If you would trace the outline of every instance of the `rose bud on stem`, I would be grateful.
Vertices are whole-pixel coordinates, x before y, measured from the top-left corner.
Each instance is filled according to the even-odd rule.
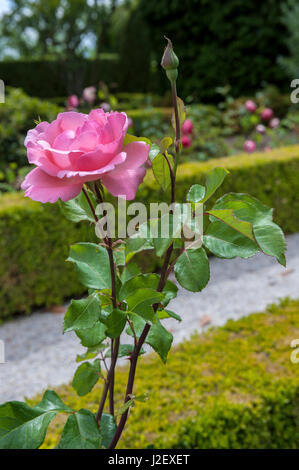
[[[178,72],[179,60],[174,51],[172,43],[170,39],[165,36],[165,38],[168,42],[161,60],[161,66],[166,72],[167,78],[171,81],[171,86],[172,98],[175,116],[176,129],[176,133],[175,144],[176,154],[180,153],[179,152],[181,133],[179,117],[177,99],[176,81],[178,76]],[[177,167],[177,159],[176,157],[175,172]]]

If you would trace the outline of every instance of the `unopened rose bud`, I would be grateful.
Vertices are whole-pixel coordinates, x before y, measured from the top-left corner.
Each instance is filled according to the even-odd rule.
[[[165,37],[165,38],[168,42],[167,46],[166,47],[161,61],[161,65],[164,69],[169,80],[173,82],[177,80],[178,73],[177,69],[179,65],[179,60],[175,53],[174,52],[173,48],[172,43],[169,39]]]

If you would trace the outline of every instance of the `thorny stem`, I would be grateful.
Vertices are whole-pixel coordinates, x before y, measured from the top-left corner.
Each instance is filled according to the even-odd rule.
[[[114,416],[114,373],[118,355],[120,341],[119,337],[114,340],[111,340],[111,362],[102,394],[98,410],[96,417],[98,425],[100,425],[100,423],[106,400],[108,392],[109,390],[109,408],[110,414]],[[112,245],[112,239],[106,236],[104,240],[109,259],[111,279],[111,286],[113,309],[117,308],[116,291],[116,279]],[[83,192],[92,212],[94,219],[97,224],[98,218],[96,214],[95,210],[86,190],[83,187]],[[98,199],[100,203],[103,203],[102,195],[99,189],[95,183],[95,188]]]
[[[164,155],[167,161],[169,167],[171,178],[171,202],[175,203],[175,185],[176,173],[180,148],[180,126],[177,102],[177,95],[175,82],[171,82],[172,97],[174,109],[176,127],[175,150],[176,154],[174,172],[166,155]],[[130,395],[132,395],[136,370],[139,354],[151,327],[150,323],[146,325],[137,343],[135,346],[130,358],[131,362],[127,385],[124,403],[130,400]],[[173,245],[172,243],[168,249],[167,249],[157,289],[158,292],[162,292],[165,286],[168,277],[171,271],[169,264],[173,250]],[[127,409],[122,415],[113,438],[108,449],[114,449],[116,446],[122,434],[128,417],[129,409]],[[153,307],[156,313],[158,306],[156,303]]]

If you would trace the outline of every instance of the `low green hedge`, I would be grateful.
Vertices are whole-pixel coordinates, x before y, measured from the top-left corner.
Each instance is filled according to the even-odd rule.
[[[29,313],[33,307],[62,303],[65,298],[72,295],[79,295],[84,292],[84,288],[79,282],[72,266],[64,261],[68,255],[69,245],[75,242],[91,239],[93,233],[88,224],[71,224],[62,216],[58,205],[43,205],[24,198],[23,193],[8,193],[0,197],[0,320],[17,312]]]
[[[150,446],[157,448],[254,448],[299,448],[299,384],[298,375],[299,365],[290,362],[290,342],[299,336],[299,301],[285,301],[278,306],[273,306],[264,313],[254,314],[236,321],[229,320],[224,327],[212,329],[202,336],[197,334],[171,351],[166,366],[154,355],[141,358],[134,391],[138,394],[149,393],[149,400],[144,403],[139,402],[132,408],[127,427],[120,442],[122,448],[144,448]],[[100,393],[99,385],[87,396],[79,398],[71,386],[62,386],[56,390],[65,402],[76,409],[87,408],[96,411]],[[60,434],[64,418],[60,417],[50,428],[44,447],[55,447]],[[120,407],[128,372],[127,367],[118,369],[116,376],[116,399]]]
[[[94,236],[87,223],[75,225],[65,220],[61,214],[58,205],[41,205],[24,198],[22,193],[17,194],[7,194],[0,197],[0,319],[16,312],[28,312],[35,306],[59,303],[65,298],[82,292],[74,271],[65,261],[70,243],[87,240]],[[214,200],[225,192],[248,192],[270,206],[275,208],[275,220],[288,233],[299,231],[299,146],[290,146],[269,152],[246,155],[238,155],[221,159],[214,159],[204,163],[186,163],[179,166],[177,190],[177,199],[182,201],[190,185],[203,180],[206,173],[212,168],[218,166],[226,167],[231,173],[220,190],[215,195]],[[149,172],[136,198],[147,203],[161,199],[160,191],[151,173]],[[143,263],[147,263],[144,267],[149,270],[159,266],[154,265],[151,256],[141,258]]]

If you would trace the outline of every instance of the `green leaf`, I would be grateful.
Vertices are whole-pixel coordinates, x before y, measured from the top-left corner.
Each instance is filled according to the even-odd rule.
[[[97,294],[93,294],[85,299],[77,300],[72,300],[70,306],[67,311],[65,315],[64,322],[64,327],[63,331],[66,332],[88,328],[92,328],[95,324],[100,319],[101,311],[101,307],[99,299]]]
[[[160,145],[160,149],[161,153],[163,153],[168,150],[168,148],[172,145],[173,141],[171,137],[165,137],[161,140]]]
[[[150,240],[145,239],[141,237],[139,233],[138,233],[133,237],[131,237],[127,239],[126,246],[126,262],[130,262],[128,261],[137,253],[141,251],[154,249],[153,248],[153,246]]]
[[[126,134],[126,135],[123,142],[123,146],[124,146],[130,143],[138,141],[142,141],[150,145],[152,144],[151,140],[145,137],[137,137],[130,134]]]
[[[111,338],[117,338],[122,332],[125,326],[127,317],[125,312],[117,308],[112,311],[108,316],[106,320],[106,324],[107,328],[106,334]]]
[[[76,223],[83,220],[87,220],[91,222],[95,222],[94,217],[89,205],[82,191],[77,197],[66,202],[59,200],[59,204],[61,208],[62,212],[67,219],[72,221]],[[97,206],[97,202],[95,197],[91,191],[87,191],[93,205],[95,207]]]
[[[140,273],[140,269],[136,263],[133,262],[127,265],[126,265],[120,277],[122,283],[125,284],[127,281],[136,276]]]
[[[203,203],[209,199],[221,185],[223,182],[225,178],[228,173],[228,171],[223,168],[219,167],[214,169],[206,175],[206,193],[204,197],[201,201]]]
[[[153,322],[155,319],[154,311],[152,307],[154,303],[159,303],[164,299],[164,294],[163,294],[152,289],[140,288],[131,295],[126,298],[126,303],[127,301],[129,311],[138,314],[146,320]]]
[[[193,292],[201,291],[207,284],[209,280],[210,276],[209,261],[205,251],[202,247],[198,249],[191,249],[185,250],[183,254],[179,257],[176,263],[174,268],[175,276],[178,281],[182,287]]]
[[[75,263],[80,281],[87,287],[97,289],[111,288],[111,279],[109,259],[106,249],[104,247],[91,243],[79,243],[71,246],[69,257],[67,261]]]
[[[253,226],[253,233],[256,241],[260,248],[264,253],[277,258],[278,262],[285,266],[285,258],[284,253],[286,249],[286,245],[284,235],[279,226],[272,221],[273,215],[273,210],[265,205],[255,198],[246,194],[233,193],[229,193],[218,200],[213,209],[232,209],[237,218],[250,222]]]
[[[167,306],[169,302],[177,296],[178,288],[172,281],[168,280],[167,279],[165,286],[163,290],[164,298],[161,302],[164,305],[162,306]]]
[[[159,145],[155,144],[152,144],[150,149],[149,152],[149,157],[152,162],[159,154],[161,154],[160,148]]]
[[[158,310],[157,315],[160,320],[168,318],[172,318],[176,319],[176,320],[181,322],[182,320],[182,318],[174,312],[173,312],[169,310],[163,309],[165,310]]]
[[[152,165],[152,169],[155,177],[158,183],[164,191],[167,189],[170,184],[171,180],[169,167],[165,157],[160,153],[156,157],[153,161]],[[171,165],[173,165],[173,156],[167,153],[167,157]]]
[[[68,417],[68,419],[64,427],[58,449],[100,449],[102,441],[102,438],[94,415],[88,410],[82,409]]]
[[[117,416],[121,416],[123,414],[130,408],[133,406],[134,406],[134,399],[130,399],[126,401],[117,412]]]
[[[124,266],[125,264],[125,247],[124,245],[120,245],[114,249],[113,252],[113,256],[116,266]]]
[[[73,388],[74,388],[79,396],[83,396],[90,392],[94,386],[97,382],[100,376],[101,367],[100,360],[96,359],[93,363],[85,362],[78,367],[75,373],[72,383]]]
[[[0,406],[0,449],[37,449],[44,441],[48,426],[52,419],[56,416],[58,412],[72,412],[72,409],[65,405],[54,391],[47,390],[39,404],[32,408],[25,403],[17,401],[8,402]]]
[[[109,446],[112,440],[116,430],[116,425],[114,417],[112,415],[105,413],[103,413],[100,424],[101,444],[104,448],[109,448]]]
[[[77,355],[76,360],[76,362],[80,362],[95,358],[99,353],[101,351],[107,348],[109,346],[106,344],[104,344],[97,347],[92,348],[88,348],[86,352],[80,355]]]
[[[119,292],[119,297],[120,301],[125,300],[129,296],[133,294],[138,290],[143,288],[152,289],[156,289],[158,285],[159,280],[159,276],[156,274],[139,274],[133,278],[132,278],[125,283],[121,288]]]
[[[81,330],[75,330],[77,336],[80,338],[82,346],[90,348],[98,346],[105,339],[106,339],[106,332],[107,326],[100,322],[98,322],[91,328],[85,328]]]
[[[246,237],[254,241],[254,238],[252,228],[252,224],[249,222],[243,221],[235,217],[234,213],[232,209],[218,209],[214,210],[210,210],[205,212],[216,218],[220,220],[226,224]]]
[[[187,201],[189,202],[198,203],[202,201],[203,200],[206,193],[206,189],[205,187],[198,184],[194,184],[196,185],[191,186],[187,195]]]
[[[216,256],[229,259],[234,258],[238,256],[242,258],[248,258],[254,255],[258,252],[258,246],[251,240],[235,230],[219,221],[215,221],[210,224],[205,235],[204,234],[203,240],[206,247]]]
[[[254,234],[258,244],[263,252],[268,255],[276,257],[279,263],[286,267],[286,262],[285,258],[284,253],[286,249],[286,244],[283,232],[282,231],[279,226],[272,222],[266,223],[264,224],[260,222],[260,223],[254,225]]]
[[[150,329],[146,339],[146,343],[150,345],[158,354],[161,358],[164,363],[166,362],[168,353],[171,347],[172,342],[173,338],[172,334],[167,331],[162,325],[159,321],[156,324],[152,325]]]

